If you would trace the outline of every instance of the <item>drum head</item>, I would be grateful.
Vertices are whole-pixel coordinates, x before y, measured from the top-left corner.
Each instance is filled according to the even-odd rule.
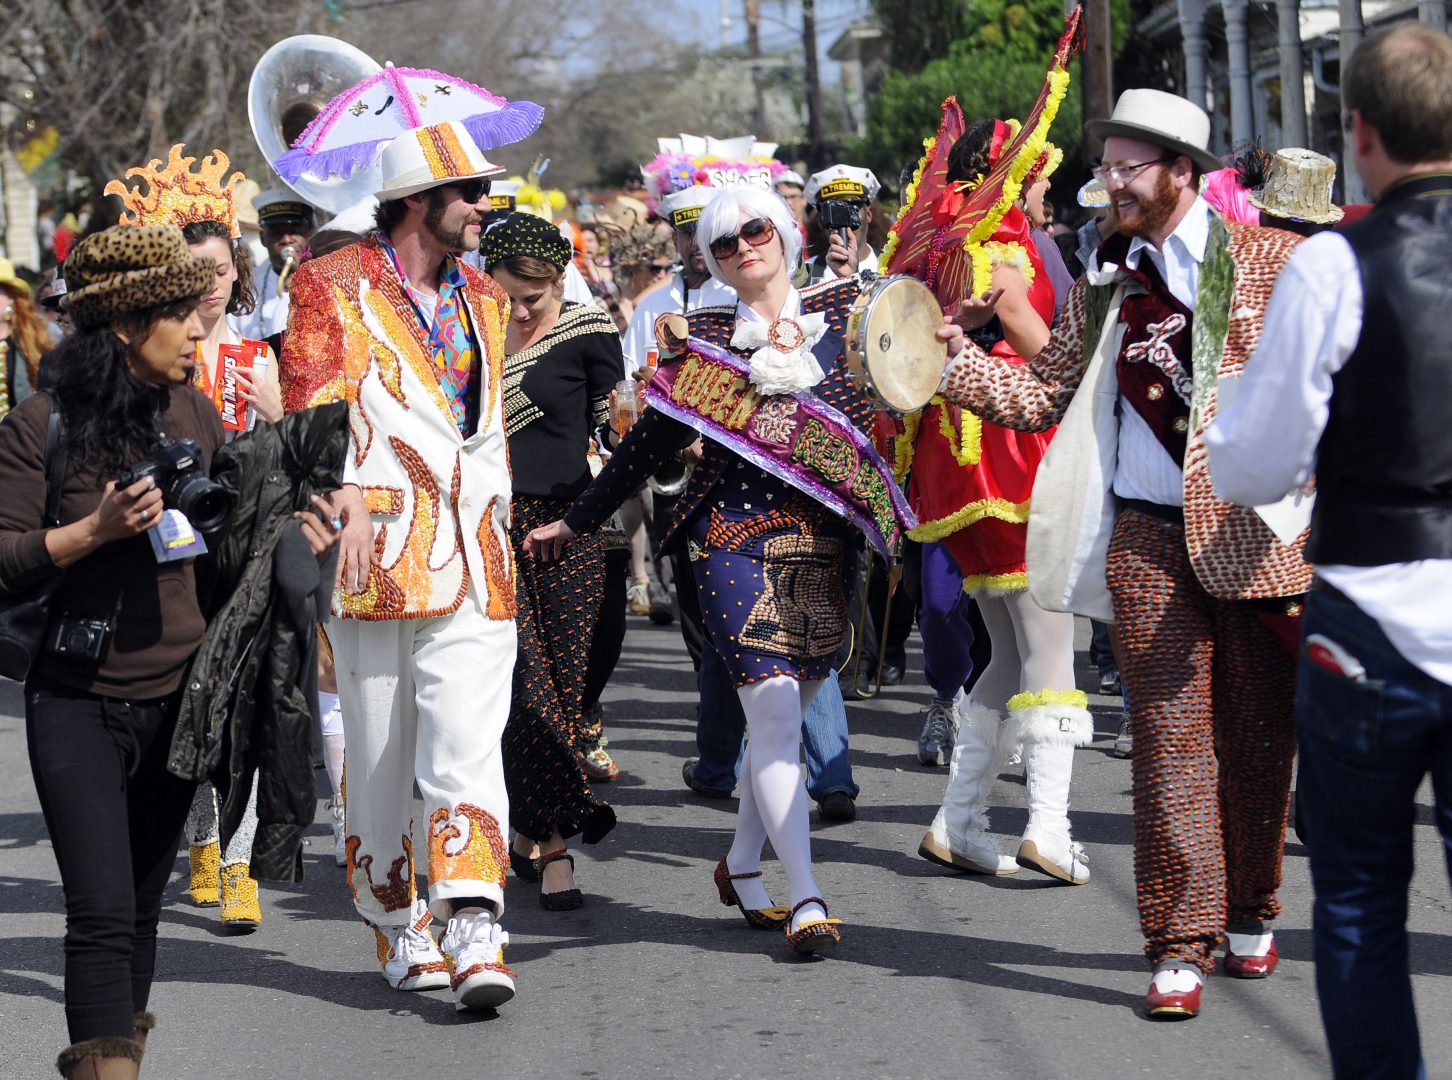
[[[934,336],[943,323],[943,316],[934,294],[923,284],[905,275],[880,280],[861,321],[860,346],[873,388],[883,404],[900,413],[916,411],[926,405],[940,384],[945,364],[945,345]]]

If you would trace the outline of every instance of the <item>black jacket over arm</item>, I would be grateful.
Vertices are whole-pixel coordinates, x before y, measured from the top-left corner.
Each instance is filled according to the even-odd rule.
[[[235,500],[232,521],[199,572],[199,592],[209,627],[186,680],[168,766],[175,775],[192,780],[212,779],[218,790],[222,844],[234,834],[250,797],[252,772],[257,772],[259,822],[250,862],[251,874],[261,881],[301,881],[303,836],[315,813],[311,742],[316,719],[316,623],[328,616],[333,580],[332,560],[320,567],[291,514],[311,508],[310,495],[330,492],[340,485],[347,440],[346,404],[334,403],[289,415],[276,425],[260,423],[252,433],[218,450],[211,472]]]

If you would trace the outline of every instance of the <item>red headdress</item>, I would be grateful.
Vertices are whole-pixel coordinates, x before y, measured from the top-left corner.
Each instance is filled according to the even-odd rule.
[[[950,186],[947,182],[948,158],[952,146],[968,127],[955,97],[943,102],[943,118],[935,136],[924,143],[925,153],[904,196],[903,205],[884,252],[883,263],[886,274],[904,273],[931,283],[939,297],[961,297],[986,291],[992,271],[983,244],[991,237],[1025,185],[1053,170],[1062,155],[1048,143],[1048,130],[1069,87],[1068,61],[1082,49],[1081,10],[1078,6],[1068,16],[1049,71],[1035,103],[1023,123],[995,121],[987,174],[975,182]],[[961,249],[969,258],[945,258],[953,249]]]

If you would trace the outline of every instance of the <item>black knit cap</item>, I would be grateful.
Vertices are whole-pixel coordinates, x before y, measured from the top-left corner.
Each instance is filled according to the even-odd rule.
[[[513,256],[530,256],[546,261],[562,272],[573,256],[573,247],[554,224],[533,214],[514,212],[488,231],[483,240],[483,250],[486,266],[491,268],[503,260]]]

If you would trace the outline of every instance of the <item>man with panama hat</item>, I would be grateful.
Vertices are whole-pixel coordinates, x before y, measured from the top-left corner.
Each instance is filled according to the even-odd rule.
[[[347,874],[358,911],[375,932],[383,974],[396,990],[452,988],[458,1009],[497,1007],[514,996],[513,972],[503,962],[502,910],[509,814],[500,753],[516,649],[508,525],[511,492],[500,390],[508,300],[502,288],[458,257],[478,248],[492,177],[503,170],[486,159],[461,124],[450,122],[405,131],[382,151],[377,229],[355,244],[303,264],[292,281],[292,310],[281,362],[284,399],[289,412],[340,399],[350,404],[350,439],[340,500],[344,524],[331,638],[347,745],[345,841]],[[415,781],[425,802],[420,834],[428,844],[428,902],[415,894],[411,811]],[[449,921],[437,944],[427,927],[435,917]]]
[[[1197,193],[1201,174],[1221,166],[1208,149],[1210,118],[1192,102],[1160,90],[1124,91],[1110,119],[1089,122],[1089,133],[1106,141],[1097,178],[1104,183],[1118,230],[1101,244],[1044,350],[1022,367],[998,364],[969,342],[945,374],[944,396],[997,423],[1030,431],[1060,425],[1035,481],[1027,542],[1030,591],[1040,606],[1117,622],[1124,647],[1121,675],[1131,714],[1136,883],[1145,951],[1154,972],[1144,1007],[1151,1018],[1194,1017],[1219,943],[1226,940],[1225,974],[1264,978],[1278,963],[1269,923],[1281,910],[1277,897],[1294,745],[1292,723],[1294,617],[1311,578],[1301,553],[1305,533],[1292,519],[1232,505],[1216,497],[1207,468],[1203,431],[1218,409],[1218,387],[1239,376],[1255,346],[1270,288],[1299,238],[1283,232],[1225,223]],[[959,324],[980,326],[997,302],[992,295],[960,306]]]

